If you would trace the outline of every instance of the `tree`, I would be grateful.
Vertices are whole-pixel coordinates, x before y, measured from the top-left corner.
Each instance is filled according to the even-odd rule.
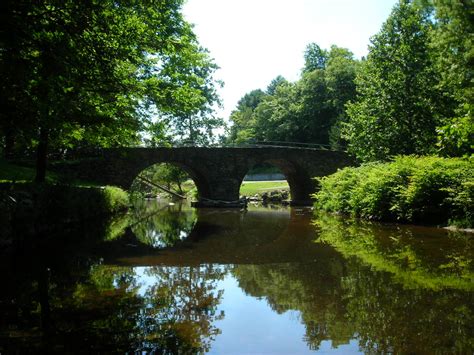
[[[200,48],[189,24],[185,22],[181,14],[182,0],[148,1],[67,1],[45,0],[26,3],[8,0],[2,3],[2,16],[0,69],[6,78],[0,89],[3,102],[11,103],[10,108],[20,101],[25,108],[4,113],[0,129],[6,143],[13,141],[10,137],[19,131],[28,137],[28,146],[37,148],[37,181],[44,181],[47,154],[51,147],[61,147],[89,139],[94,145],[105,146],[127,144],[137,144],[140,140],[140,132],[146,130],[151,122],[151,107],[163,115],[178,117],[201,114],[208,111],[213,102],[217,100],[212,75],[216,67],[209,58],[207,52]],[[21,80],[15,81],[15,71],[8,69],[15,63],[21,63]],[[17,89],[9,90],[16,81]],[[23,121],[23,111],[29,115]]]
[[[328,58],[328,54],[326,50],[321,49],[320,46],[315,43],[311,43],[307,45],[304,54],[305,64],[303,69],[303,73],[309,72],[313,71],[317,69],[324,69]]]
[[[278,86],[282,85],[283,84],[287,84],[288,82],[283,76],[279,75],[277,77],[273,79],[267,87],[266,92],[269,95],[274,95]]]
[[[345,104],[355,99],[356,92],[355,79],[357,69],[359,65],[359,61],[355,60],[352,52],[344,48],[333,45],[330,51],[325,73],[327,92],[329,103],[333,110],[331,120],[331,126],[329,130],[329,144],[334,148],[338,148],[345,147],[347,143],[341,136],[342,125],[347,121],[347,117]]]
[[[215,143],[216,139],[214,132],[214,130],[225,125],[222,119],[213,115],[213,114],[206,112],[197,112],[199,113],[180,116],[169,115],[165,121],[169,123],[164,126],[169,127],[169,141],[175,143],[173,144],[196,145],[203,146]]]
[[[231,133],[232,139],[240,141],[252,139],[274,141],[303,142],[325,144],[331,143],[335,148],[345,144],[340,137],[339,129],[341,122],[346,121],[344,107],[347,101],[354,97],[355,93],[354,77],[357,63],[348,49],[332,46],[330,51],[321,50],[316,44],[310,44],[307,51],[313,53],[312,63],[318,63],[312,71],[309,64],[307,69],[296,83],[290,83],[280,76],[276,77],[268,86],[265,95],[259,90],[243,97],[238,106],[237,110],[232,113],[231,119],[234,123]],[[251,105],[249,99],[254,99]]]
[[[230,120],[232,123],[230,130],[229,140],[232,142],[244,142],[249,140],[255,138],[255,121],[254,112],[263,99],[267,94],[258,88],[246,94],[239,100],[236,110],[232,111],[230,116]]]
[[[329,51],[326,51],[326,60],[324,68],[316,69],[311,72],[304,73],[298,83],[300,90],[301,102],[300,111],[298,118],[301,122],[300,124],[303,141],[324,144],[330,144],[334,147],[338,147],[344,144],[340,136],[340,123],[346,121],[345,108],[345,104],[355,96],[355,86],[354,82],[357,62],[353,59],[353,54],[347,49],[333,45]]]
[[[438,130],[438,147],[441,154],[451,156],[459,156],[472,154],[474,150],[474,83],[472,79],[474,75],[474,23],[473,19],[474,11],[474,5],[472,1],[454,0],[434,0],[435,29],[432,38],[432,46],[434,51],[437,67],[441,77],[440,87],[447,95],[451,95],[456,104],[455,115],[449,116],[447,121]]]
[[[307,142],[325,144],[329,144],[329,131],[336,118],[334,108],[330,102],[328,89],[326,81],[326,70],[322,69],[317,69],[313,71],[305,73],[297,84],[300,103],[296,119],[298,123],[298,133],[294,133],[296,142]]]
[[[255,126],[254,130],[256,139],[264,141],[295,141],[299,138],[295,136],[300,133],[297,118],[300,102],[296,84],[292,83],[279,85],[276,90],[274,95],[270,95],[265,97],[255,110]]]
[[[441,85],[444,86],[446,91],[451,87],[458,102],[461,106],[474,102],[474,84],[472,80],[474,73],[474,23],[473,19],[474,13],[474,2],[463,0],[434,0],[435,18],[435,26],[432,39],[432,44],[435,50],[436,59],[440,70],[441,78]],[[460,108],[467,112],[465,108]]]
[[[179,194],[183,195],[183,190],[182,186],[184,182],[190,178],[189,174],[179,167],[171,164],[162,164],[156,165],[150,170],[151,176],[151,180],[161,183],[166,184],[168,189],[174,188]]]
[[[446,109],[442,95],[437,88],[439,77],[435,71],[429,48],[429,38],[431,26],[427,18],[408,1],[404,0],[395,6],[380,32],[372,38],[368,56],[356,78],[357,99],[346,107],[349,120],[344,126],[344,135],[349,143],[348,150],[364,161],[387,159],[396,154],[424,154],[433,152],[436,140],[436,128],[441,121],[440,112]]]

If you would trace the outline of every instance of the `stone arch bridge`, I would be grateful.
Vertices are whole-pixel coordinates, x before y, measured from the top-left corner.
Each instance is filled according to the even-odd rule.
[[[269,163],[279,168],[285,176],[289,185],[293,205],[306,205],[311,203],[311,194],[317,190],[317,182],[311,178],[328,175],[343,167],[354,164],[352,160],[345,152],[317,149],[286,147],[244,147],[226,148],[182,147],[179,148],[122,148],[104,149],[97,151],[86,159],[82,159],[75,163],[68,164],[69,175],[82,179],[100,183],[114,185],[129,189],[132,183],[141,171],[157,163],[169,163],[179,166],[191,176],[197,187],[200,199],[204,200],[235,201],[239,199],[239,189],[244,177],[253,166],[263,163]]]

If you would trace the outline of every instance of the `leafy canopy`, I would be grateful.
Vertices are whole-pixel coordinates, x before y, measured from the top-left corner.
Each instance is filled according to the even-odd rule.
[[[43,0],[34,2],[2,1],[0,41],[0,72],[3,79],[0,88],[3,109],[0,121],[0,132],[7,149],[13,148],[30,149],[36,146],[55,150],[83,145],[108,146],[139,144],[141,133],[148,130],[155,136],[163,136],[171,124],[177,125],[183,117],[199,116],[206,117],[212,110],[212,105],[218,101],[213,74],[217,67],[204,49],[200,47],[190,25],[183,18],[181,11],[183,0],[163,0],[73,1]],[[168,117],[164,124],[156,124],[156,117]],[[23,145],[19,148],[20,136]]]

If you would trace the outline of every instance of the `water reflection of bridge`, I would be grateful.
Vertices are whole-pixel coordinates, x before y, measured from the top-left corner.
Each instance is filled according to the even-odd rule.
[[[309,220],[308,215],[312,212],[308,209],[293,208],[277,210],[265,209],[252,210],[241,212],[234,209],[225,210],[201,209],[196,212],[197,219],[187,238],[173,246],[160,249],[154,249],[143,246],[143,250],[138,247],[133,257],[129,254],[130,250],[124,251],[125,257],[117,257],[120,263],[126,265],[171,265],[228,264],[258,264],[312,261],[324,254],[327,259],[327,253],[334,253],[333,249],[312,243],[316,236],[316,230]],[[129,238],[133,237],[133,233],[129,231]],[[118,262],[115,257],[113,263]]]

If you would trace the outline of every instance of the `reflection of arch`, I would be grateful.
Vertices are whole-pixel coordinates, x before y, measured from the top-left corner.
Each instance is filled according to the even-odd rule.
[[[173,161],[158,161],[160,162],[153,163],[142,169],[137,174],[134,179],[145,170],[153,166],[163,164],[167,164],[175,166],[181,169],[187,173],[193,181],[196,186],[198,193],[199,197],[203,198],[207,198],[210,194],[209,184],[206,178],[200,173],[194,169],[182,163]]]
[[[314,188],[314,184],[311,178],[304,169],[298,166],[295,162],[285,159],[264,159],[258,161],[252,166],[248,169],[250,170],[254,167],[258,165],[264,164],[268,164],[272,165],[276,167],[281,171],[288,183],[290,189],[290,193],[292,201],[308,201],[308,187],[310,191]],[[241,185],[243,180],[243,176],[239,184]]]
[[[198,209],[195,215],[197,219],[187,237],[176,239],[176,244],[162,249],[152,249],[146,246],[141,253],[148,256],[139,262],[146,262],[146,265],[160,264],[177,265],[193,265],[206,264],[273,263],[300,262],[304,260],[314,260],[315,256],[320,259],[319,255],[327,257],[329,251],[334,249],[313,242],[316,231],[315,227],[301,210],[280,209],[276,210],[261,208],[252,208],[243,213],[235,209],[220,210],[210,209]],[[154,217],[158,224],[164,221],[157,212]],[[120,261],[126,263],[127,256],[121,256]],[[133,256],[128,262],[137,262]],[[137,252],[137,248],[133,248],[133,252]],[[180,226],[179,230],[187,229]]]

